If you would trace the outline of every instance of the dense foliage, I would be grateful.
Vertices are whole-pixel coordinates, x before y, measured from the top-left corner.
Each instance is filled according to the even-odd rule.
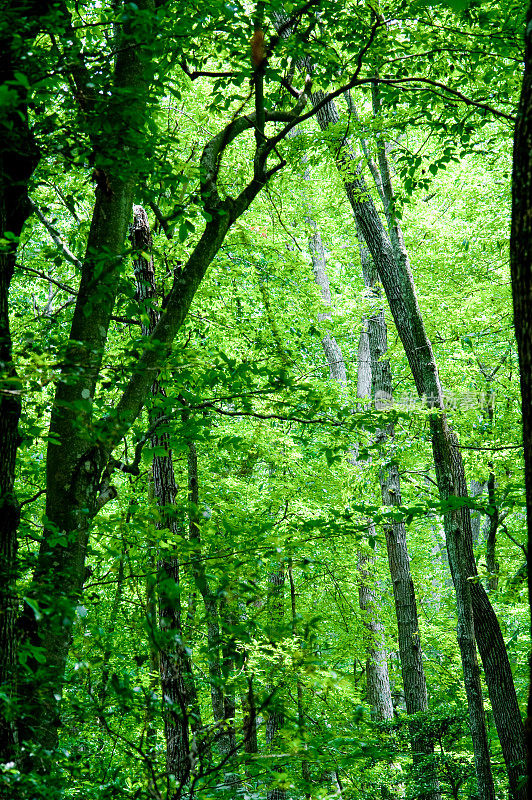
[[[294,2],[79,2],[15,0],[1,4],[0,389],[0,687],[2,752],[0,796],[7,798],[344,798],[525,798],[524,734],[530,641],[521,397],[509,265],[512,140],[522,78],[524,10],[517,2],[393,0],[377,7],[359,0]]]

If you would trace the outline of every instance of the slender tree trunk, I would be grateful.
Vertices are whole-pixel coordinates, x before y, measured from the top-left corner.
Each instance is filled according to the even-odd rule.
[[[523,773],[524,747],[523,728],[509,661],[498,621],[484,589],[479,583],[471,580],[477,574],[473,554],[469,509],[464,507],[445,510],[444,521],[450,565],[457,598],[459,621],[458,637],[464,671],[479,788],[487,799],[494,796],[478,666],[476,659],[475,634],[482,658],[495,720],[508,772],[513,797],[522,799],[524,790],[520,785],[520,777]],[[427,398],[428,407],[432,410],[430,425],[437,481],[441,500],[449,507],[456,497],[467,498],[464,468],[457,439],[449,427],[444,410],[442,391],[431,346],[427,337],[417,299],[406,252],[402,247],[397,254],[386,234],[362,176],[358,173],[353,156],[343,148],[337,155],[337,163],[343,175],[347,166],[355,172],[355,177],[346,181],[345,188],[356,219],[375,264],[411,368],[418,393]],[[323,129],[340,121],[335,106],[330,102],[318,112],[318,122]],[[323,95],[315,95],[313,101],[321,100]]]
[[[412,578],[404,523],[395,523],[384,528],[398,630],[399,651],[406,707],[409,715],[428,710],[428,698],[419,630],[419,624],[414,583]],[[370,391],[366,390],[373,398],[377,408],[382,404],[385,409],[393,399],[392,373],[387,353],[387,328],[383,309],[379,307],[369,318],[367,324],[366,345],[362,360],[367,362],[371,385]],[[424,735],[422,726],[411,723],[409,727],[413,760],[426,791],[421,796],[427,800],[440,800],[438,781],[434,774],[434,745],[430,738]],[[389,446],[394,437],[394,427],[390,424],[386,429],[378,432],[377,437],[386,467],[380,468],[379,475],[383,505],[390,507],[401,505],[401,488],[397,464],[391,459]],[[377,287],[377,274],[361,233],[357,227],[363,277],[366,288],[372,292],[377,306],[381,305]]]
[[[267,602],[268,618],[268,626],[270,630],[270,637],[274,642],[279,633],[279,629],[284,619],[284,601],[285,571],[281,564],[279,569],[271,573],[268,578],[268,598]],[[274,674],[270,687],[273,695],[267,710],[266,731],[266,742],[270,752],[274,753],[279,737],[279,733],[284,723],[284,716],[283,703],[280,697],[279,686]],[[276,787],[267,792],[267,800],[286,800],[287,794],[285,788]],[[272,775],[278,773],[282,765],[273,765],[271,769]]]
[[[228,602],[226,598],[222,598],[220,602],[221,640],[222,638],[222,662],[221,666],[222,678],[224,685],[224,719],[226,727],[226,733],[228,741],[228,747],[231,752],[235,752],[236,748],[236,738],[235,723],[236,703],[234,689],[229,684],[235,665],[235,653],[233,637],[233,633],[235,625],[235,619]]]
[[[496,502],[495,491],[495,476],[493,470],[493,464],[490,462],[489,466],[491,471],[488,480],[488,501],[490,509],[489,518],[489,524],[486,539],[486,565],[488,573],[487,584],[488,591],[496,591],[498,587],[498,580],[499,564],[496,559],[496,539],[500,521],[499,516],[499,509]]]
[[[482,519],[481,512],[471,511],[472,540],[474,548],[475,547],[479,539]],[[476,498],[483,494],[487,484],[473,479],[470,481],[469,492],[469,497]]]
[[[331,320],[331,295],[328,277],[326,269],[327,267],[324,248],[320,233],[314,220],[309,214],[305,220],[313,232],[309,238],[309,249],[311,256],[315,281],[320,290],[321,298],[326,310],[318,315],[318,321]],[[346,367],[340,347],[332,334],[328,331],[322,340],[322,345],[329,367],[331,379],[344,385],[347,381]],[[307,171],[304,178],[307,179]]]
[[[204,604],[207,633],[207,653],[211,701],[214,721],[217,727],[216,740],[220,756],[227,757],[234,749],[235,742],[234,723],[234,701],[225,697],[222,663],[222,640],[220,628],[220,617],[217,594],[213,591],[208,581],[202,554],[198,512],[199,494],[198,465],[197,452],[194,442],[188,441],[188,469],[190,520],[189,534],[191,542],[196,546],[191,560],[194,580]]]
[[[104,745],[105,721],[105,706],[107,698],[110,673],[110,664],[113,653],[114,635],[118,616],[120,612],[120,607],[123,595],[124,581],[124,559],[125,553],[122,548],[117,575],[117,585],[111,609],[109,626],[106,632],[101,672],[101,683],[97,695],[97,711],[100,727],[101,734],[98,741],[97,748],[98,752],[103,752]]]
[[[305,718],[303,694],[303,684],[298,675],[296,681],[299,737],[304,741],[303,747],[306,749],[305,736]],[[290,590],[292,621],[292,631],[294,639],[298,638],[297,627],[296,600],[296,591],[291,560],[289,562],[288,571]],[[311,787],[310,766],[307,759],[303,757],[301,765],[303,785],[307,800],[311,797],[310,791]]]
[[[244,739],[244,752],[250,755],[258,753],[257,727],[256,722],[257,718],[255,700],[252,684],[250,681],[248,687],[248,691],[241,695],[241,700],[243,719],[242,728]],[[246,763],[249,761],[246,758]]]
[[[404,523],[400,522],[384,526],[390,572],[392,582],[397,620],[400,658],[406,706],[409,715],[428,710],[428,698],[419,630],[419,624],[414,584],[412,578]],[[382,309],[369,318],[368,328],[373,382],[373,396],[390,402],[393,398],[391,369],[387,357],[387,332],[384,314]],[[424,786],[428,789],[421,796],[435,800],[440,797],[438,783],[434,773],[434,744],[424,733],[422,725],[411,723],[410,730],[414,764],[422,769]],[[382,501],[385,506],[399,506],[401,502],[401,488],[397,464],[391,461],[386,442],[394,441],[394,425],[390,425],[378,434],[387,466],[380,468],[380,478]]]
[[[530,576],[529,560],[532,554],[532,317],[530,311],[532,307],[532,89],[532,3],[528,8],[525,33],[525,68],[515,130],[514,142],[512,188],[512,221],[510,247],[510,257],[515,330],[519,355],[523,426],[523,435],[528,538],[527,557],[527,571]],[[529,787],[529,797],[532,797],[532,650],[529,665],[529,691],[526,726],[527,759]],[[529,608],[532,616],[532,581],[529,581]]]
[[[157,746],[157,726],[156,714],[159,710],[156,700],[157,694],[161,687],[159,658],[160,652],[158,637],[157,578],[157,557],[155,545],[150,543],[148,547],[147,557],[148,573],[146,581],[146,621],[148,629],[149,659],[149,695],[147,699],[144,724],[146,729],[145,742],[146,755],[152,764],[156,762]],[[146,768],[146,779],[148,792],[153,791],[153,771]],[[153,482],[151,481],[149,487],[149,499],[154,500]]]
[[[183,641],[180,592],[179,561],[176,555],[170,555],[157,562],[159,631],[155,640],[159,648],[159,664],[166,746],[166,765],[170,791],[171,781],[175,780],[179,788],[176,797],[188,779],[191,764],[189,738],[189,710],[195,690],[191,662]],[[156,290],[153,259],[147,260],[144,255],[152,252],[152,242],[148,219],[142,206],[133,206],[132,247],[137,254],[134,259],[134,268],[137,287],[137,296],[142,305],[144,318],[142,333],[147,337],[153,332],[160,315],[155,306]],[[161,521],[157,524],[158,529],[169,530],[176,542],[182,533],[175,512],[177,489],[168,434],[155,431],[151,438],[152,447],[165,450],[167,454],[154,456],[152,469],[154,495],[161,510]],[[151,390],[155,405],[165,393],[157,378],[152,385]],[[149,427],[155,426],[163,414],[154,407],[149,412]]]
[[[372,588],[375,580],[371,573],[376,560],[375,556],[359,554],[358,560],[359,580],[358,587],[359,605],[363,615],[364,624],[369,633],[368,652],[366,663],[366,676],[369,702],[371,707],[373,719],[377,721],[393,720],[393,705],[391,695],[386,651],[384,645],[384,628],[380,619],[377,598],[378,587]],[[368,402],[372,394],[372,370],[367,322],[360,335],[358,351],[357,396],[360,400]],[[368,536],[375,540],[376,531],[374,522],[368,522]],[[357,463],[353,457],[353,465]]]
[[[228,768],[225,772],[225,784],[233,787],[233,792],[241,784],[241,780],[235,758],[237,750],[235,719],[236,715],[236,702],[234,685],[230,683],[235,670],[237,655],[234,644],[234,633],[236,621],[231,602],[227,597],[222,596],[219,605],[222,661],[221,666],[221,673],[223,684],[224,718],[224,740],[227,753],[230,757],[227,763]]]

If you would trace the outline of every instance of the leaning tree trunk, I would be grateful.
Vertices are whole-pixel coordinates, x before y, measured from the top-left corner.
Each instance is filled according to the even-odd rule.
[[[448,425],[444,409],[442,392],[433,352],[425,330],[405,249],[395,253],[363,179],[357,171],[354,156],[343,149],[338,151],[337,163],[344,176],[347,165],[356,176],[345,181],[346,193],[379,275],[420,396],[426,397],[431,414],[430,425],[439,494],[444,506],[444,523],[450,566],[456,593],[459,618],[458,638],[464,670],[464,678],[470,710],[470,723],[476,753],[475,760],[479,789],[487,799],[494,796],[478,666],[476,660],[475,635],[482,658],[495,721],[508,773],[512,797],[524,798],[522,783],[524,752],[523,727],[508,657],[498,621],[484,588],[472,579],[478,575],[473,554],[470,517],[466,502],[456,509],[456,498],[467,498],[464,466],[456,436]],[[318,113],[318,122],[323,129],[340,121],[335,105],[328,103]],[[323,98],[318,95],[312,99],[317,102]]]
[[[404,522],[385,527],[386,542],[398,629],[401,667],[408,715],[428,710],[428,700],[420,638],[415,589],[411,574]],[[385,357],[387,350],[387,331],[383,310],[369,317],[367,332],[361,332],[358,356],[357,395],[361,398],[372,396],[377,399],[392,400],[392,377],[389,362]],[[376,609],[376,595],[366,579],[367,571],[362,564],[359,592],[360,607],[366,614],[365,622],[373,638],[373,651],[369,653],[366,668],[370,704],[377,719],[393,719],[393,711],[385,652],[382,643],[382,632]],[[424,773],[423,782],[427,790],[422,797],[436,800],[440,797],[438,783],[434,773],[434,749],[432,741],[424,735],[421,727],[411,724],[410,731],[414,764]],[[319,232],[315,226],[309,243],[316,282],[320,288],[322,300],[326,306],[330,306],[331,300],[324,250]],[[383,504],[387,506],[401,505],[400,482],[397,465],[380,470],[380,480]],[[346,381],[346,371],[340,347],[329,334],[323,341],[324,350],[329,362],[331,376],[340,381]],[[374,292],[377,276],[363,239],[358,235],[363,277],[366,287]],[[393,426],[380,433],[381,444],[394,435]]]
[[[515,130],[512,185],[512,221],[510,247],[510,256],[515,330],[518,348],[522,402],[523,434],[528,537],[527,562],[532,552],[532,315],[532,92],[532,3],[527,12],[525,39],[525,68]],[[529,691],[526,730],[529,795],[532,795],[532,651],[530,655]],[[529,581],[529,605],[532,616],[532,582]]]
[[[371,564],[376,560],[366,555],[359,555],[359,604],[368,636],[366,667],[367,693],[373,719],[380,721],[393,720],[393,706],[390,688],[386,650],[384,646],[383,626],[380,619],[376,593],[371,584]],[[315,282],[319,289],[324,310],[318,314],[318,322],[332,321],[332,302],[325,251],[320,232],[312,215],[308,199],[302,198],[308,210],[304,221],[311,231],[308,241]],[[347,371],[341,348],[332,334],[328,330],[322,340],[322,346],[328,364],[331,379],[340,384],[347,384]],[[362,332],[359,346],[357,372],[357,394],[359,398],[368,398],[371,393],[371,367],[367,333]],[[310,174],[307,167],[302,177],[307,183],[310,179]],[[375,526],[370,522],[369,535],[374,535]]]
[[[31,645],[43,648],[46,661],[35,681],[30,680],[25,690],[26,715],[20,727],[21,739],[33,740],[43,757],[42,769],[47,769],[50,754],[57,742],[58,704],[71,637],[71,625],[81,591],[90,525],[102,506],[117,494],[109,479],[118,462],[110,457],[142,410],[152,383],[184,321],[197,290],[232,224],[245,212],[271,176],[284,166],[284,161],[267,170],[267,160],[277,142],[297,121],[297,110],[267,113],[268,121],[287,123],[278,136],[265,142],[255,154],[253,176],[236,197],[219,197],[217,186],[220,162],[225,151],[241,134],[255,127],[255,114],[234,119],[204,146],[200,162],[200,181],[197,198],[206,215],[205,227],[186,262],[176,275],[162,315],[131,372],[130,379],[115,406],[109,398],[101,397],[112,408],[98,420],[93,420],[94,400],[114,302],[119,286],[121,260],[130,216],[137,169],[141,169],[138,132],[147,113],[147,63],[151,50],[146,45],[152,0],[132,4],[127,26],[122,29],[123,43],[117,55],[114,85],[122,101],[127,93],[129,101],[117,103],[111,90],[108,108],[101,110],[112,135],[98,142],[107,147],[95,156],[106,166],[103,177],[100,169],[94,211],[68,345],[52,410],[47,458],[47,522],[21,624]],[[47,614],[37,617],[32,606],[44,600]],[[30,754],[28,767],[39,759]],[[137,11],[142,20],[137,29]]]

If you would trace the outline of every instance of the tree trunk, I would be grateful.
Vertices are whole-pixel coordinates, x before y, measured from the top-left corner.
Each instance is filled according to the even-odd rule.
[[[283,624],[284,614],[284,599],[285,571],[281,564],[279,569],[271,573],[268,578],[268,599],[267,603],[269,635],[271,640],[275,641],[279,634],[279,627]],[[267,708],[266,733],[266,742],[270,752],[275,752],[280,732],[284,723],[284,713],[282,700],[279,696],[280,687],[274,676],[270,686],[272,697]],[[267,800],[286,800],[287,794],[285,788],[275,787],[267,792]],[[270,770],[273,776],[282,769],[282,765],[276,763]],[[275,672],[275,668],[271,671]]]
[[[370,569],[373,559],[367,556],[359,556],[359,604],[368,634],[368,651],[366,663],[366,675],[368,696],[372,717],[376,720],[393,720],[393,707],[390,689],[386,651],[384,647],[383,626],[380,620],[376,594],[370,584]],[[315,281],[320,290],[321,297],[325,310],[319,314],[318,321],[331,320],[331,296],[325,252],[320,232],[312,216],[310,204],[303,198],[308,210],[305,221],[312,231],[308,241],[311,256]],[[369,398],[371,394],[371,369],[368,336],[363,330],[360,337],[357,370],[357,397],[362,398]],[[331,378],[341,384],[347,384],[347,371],[341,348],[329,331],[322,340],[322,347],[328,363]],[[306,168],[303,177],[306,182],[310,180],[310,172]],[[371,522],[369,535],[374,534],[375,527]]]
[[[411,573],[407,544],[405,523],[399,522],[384,527],[398,629],[399,649],[406,708],[409,715],[428,710],[428,698],[421,645],[415,588]],[[390,403],[393,399],[392,375],[387,352],[387,328],[383,310],[381,308],[369,318],[368,325],[369,351],[371,360],[372,391],[377,407],[379,402]],[[438,781],[434,773],[434,745],[431,739],[424,734],[422,725],[411,723],[409,727],[414,764],[418,769],[418,781],[421,777],[425,788],[421,796],[431,800],[440,800]],[[377,434],[386,466],[382,467],[379,475],[383,505],[390,507],[401,505],[401,489],[398,468],[387,451],[394,437],[394,426],[390,425]],[[366,262],[364,272],[365,285],[375,291],[376,276],[370,263]]]
[[[425,396],[431,413],[430,424],[437,481],[441,500],[445,503],[444,523],[450,565],[457,598],[459,621],[458,637],[464,670],[479,789],[487,799],[494,796],[478,666],[476,662],[475,633],[482,659],[495,721],[508,772],[512,797],[524,798],[524,789],[518,785],[523,772],[524,746],[523,728],[509,661],[497,618],[484,589],[479,583],[471,580],[477,573],[473,555],[470,517],[468,507],[450,508],[456,498],[467,498],[464,468],[456,436],[449,428],[444,409],[442,391],[431,345],[425,331],[406,251],[402,250],[396,256],[362,177],[358,172],[352,154],[343,150],[338,151],[337,164],[345,175],[346,161],[356,177],[345,182],[346,193],[379,275],[420,396]],[[335,106],[330,102],[318,112],[318,122],[323,129],[340,121]],[[322,95],[313,96],[313,103],[322,99]]]
[[[17,578],[17,531],[20,519],[20,509],[14,489],[16,456],[20,440],[18,427],[21,410],[21,395],[22,387],[13,359],[9,314],[9,291],[15,268],[18,241],[25,223],[32,211],[28,195],[29,181],[40,159],[40,155],[28,122],[28,90],[14,77],[17,70],[31,77],[32,63],[27,53],[39,30],[47,24],[45,17],[53,6],[52,2],[14,2],[2,11],[4,15],[0,37],[0,85],[11,83],[10,92],[18,94],[17,101],[10,111],[6,107],[2,128],[2,143],[0,147],[0,237],[3,241],[0,251],[0,690],[13,700],[15,694],[16,656],[16,641],[15,624],[18,611]],[[3,701],[0,707],[0,760],[6,762],[15,759],[18,740],[16,725],[9,714],[3,712]]]
[[[189,531],[190,541],[196,546],[191,558],[193,575],[196,586],[203,599],[207,632],[207,656],[212,709],[216,730],[215,738],[220,756],[227,762],[228,758],[236,749],[234,722],[235,707],[234,698],[225,693],[224,669],[229,672],[230,668],[228,660],[223,660],[223,644],[220,627],[220,614],[217,594],[209,585],[202,553],[198,512],[199,494],[198,467],[197,452],[194,442],[188,441],[188,470],[190,521]],[[235,777],[228,772],[225,778],[233,784]]]
[[[487,589],[490,591],[496,591],[498,587],[498,578],[499,564],[496,559],[496,539],[499,526],[499,509],[496,502],[495,491],[495,477],[494,472],[490,470],[487,487],[488,489],[488,500],[490,509],[489,516],[489,524],[486,539],[486,565],[488,574],[487,583]],[[489,468],[493,470],[493,465],[490,461]]]
[[[153,8],[149,0],[138,3],[142,24],[139,32],[137,14],[132,14],[122,31],[122,45],[117,58],[106,123],[111,131],[108,141],[99,140],[101,148],[96,154],[96,159],[110,159],[105,180],[98,183],[92,221],[68,346],[52,410],[47,458],[47,485],[46,526],[29,595],[34,604],[42,604],[46,612],[38,618],[27,604],[21,623],[31,644],[43,648],[46,661],[33,683],[26,687],[26,699],[30,707],[20,733],[43,748],[44,770],[49,753],[56,746],[58,717],[57,702],[60,696],[76,606],[82,588],[89,524],[101,505],[101,472],[105,463],[101,450],[94,445],[92,405],[118,283],[117,274],[130,218],[136,175],[128,160],[139,150],[130,126],[132,113],[141,122],[146,111],[147,91],[145,72],[147,54],[138,39],[145,36],[146,10]],[[128,95],[128,104],[116,104],[114,92]],[[116,139],[120,139],[125,147],[115,152]],[[126,157],[126,142],[132,146]]]
[[[156,711],[158,711],[157,694],[160,689],[160,672],[159,657],[160,651],[158,639],[158,614],[156,590],[157,582],[157,557],[155,545],[150,543],[147,549],[146,560],[148,568],[148,574],[146,580],[146,620],[148,631],[149,657],[149,694],[147,698],[144,722],[146,731],[145,744],[146,755],[152,765],[156,762],[157,746],[157,726]],[[146,780],[148,792],[155,791],[153,772],[146,764]],[[148,498],[153,501],[153,483],[151,482],[149,488]]]
[[[299,735],[303,742],[303,747],[305,750],[307,746],[304,740],[305,736],[305,719],[303,693],[303,685],[298,675],[296,683],[297,693],[298,722]],[[296,600],[296,592],[291,559],[288,568],[288,572],[290,587],[291,608],[292,620],[292,633],[295,640],[298,638],[297,627]],[[303,786],[307,800],[311,797],[310,792],[311,787],[310,766],[307,759],[303,757],[301,765]]]
[[[375,562],[375,557],[359,554],[358,560],[359,580],[358,586],[359,602],[364,624],[369,633],[368,652],[366,663],[366,674],[368,693],[368,700],[371,706],[373,719],[377,721],[391,721],[393,717],[393,705],[391,695],[386,651],[384,645],[384,628],[378,615],[377,592],[372,586],[375,580],[371,575],[371,567]],[[367,329],[363,329],[360,334],[358,352],[357,389],[357,397],[368,402],[372,393],[372,370],[369,338]],[[375,541],[375,524],[369,521],[368,536]]]
[[[159,651],[159,665],[166,746],[166,764],[170,797],[172,780],[178,784],[177,797],[188,778],[191,765],[189,739],[189,710],[191,705],[197,706],[191,661],[183,642],[179,572],[179,559],[175,554],[157,561],[159,635],[155,638]],[[134,269],[138,296],[145,320],[142,325],[143,336],[151,336],[161,314],[155,309],[156,291],[153,257],[148,261],[144,256],[152,251],[152,241],[147,214],[141,206],[134,206],[131,239],[134,252]],[[166,450],[166,456],[156,455],[153,460],[152,470],[154,495],[161,510],[161,521],[156,524],[158,529],[169,530],[175,543],[183,535],[174,512],[177,489],[168,434],[155,431],[151,438],[152,447]],[[165,396],[164,390],[157,378],[152,384],[151,391],[155,405],[158,399]],[[149,410],[149,424],[152,428],[163,415],[154,407]]]
[[[470,515],[471,517],[472,537],[473,547],[477,545],[479,539],[482,519],[481,512],[472,510]],[[479,482],[474,479],[470,480],[469,492],[469,496],[473,498],[481,497],[486,487],[486,482]]]
[[[428,710],[428,701],[420,638],[415,591],[410,569],[405,527],[402,522],[385,528],[386,543],[397,618],[401,667],[408,715]],[[387,353],[387,331],[383,310],[369,318],[368,330],[361,333],[358,352],[357,396],[362,399],[374,396],[376,403],[392,401],[392,377]],[[369,699],[375,719],[393,719],[393,707],[390,690],[386,657],[382,643],[382,627],[376,613],[376,597],[369,585],[367,569],[362,565],[359,587],[359,606],[366,615],[365,624],[372,635],[372,643],[366,666]],[[424,783],[429,790],[422,797],[438,800],[440,796],[437,781],[433,773],[433,744],[422,732],[419,726],[411,725],[411,740],[414,763],[425,770]],[[316,281],[320,287],[324,303],[329,306],[331,301],[323,246],[316,228],[310,243]],[[397,466],[392,465],[380,471],[380,479],[383,504],[387,506],[401,505],[400,482]],[[374,291],[377,275],[361,233],[357,228],[363,276],[366,287]],[[324,350],[329,359],[331,375],[347,376],[340,347],[334,341],[334,349],[327,348],[324,340]],[[393,426],[380,433],[383,442],[389,437],[393,439]],[[402,241],[401,231],[396,231],[397,242]]]
[[[510,249],[510,257],[515,330],[519,355],[522,408],[528,539],[527,562],[532,552],[532,317],[530,311],[532,307],[532,93],[532,3],[527,12],[525,35],[525,68],[515,130],[513,161],[512,190],[512,219]],[[529,693],[526,726],[527,757],[529,788],[529,796],[532,796],[532,651],[530,655]],[[532,616],[532,581],[529,581],[529,605]]]

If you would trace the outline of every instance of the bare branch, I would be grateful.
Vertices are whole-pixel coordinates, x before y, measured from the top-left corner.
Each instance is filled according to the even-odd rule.
[[[59,233],[48,219],[44,215],[35,202],[30,197],[29,201],[33,211],[47,230],[55,244],[61,251],[66,259],[80,270],[82,269],[82,263],[70,250],[61,238]]]
[[[46,489],[42,489],[39,491],[34,495],[30,498],[21,502],[19,505],[20,508],[35,501],[37,499],[42,495],[46,493]]]
[[[266,420],[273,419],[290,422],[295,422],[303,424],[317,424],[330,425],[336,427],[343,427],[344,423],[330,419],[324,418],[311,418],[307,419],[299,417],[275,414],[263,414],[259,412],[230,411],[216,407],[211,401],[193,406],[187,406],[191,410],[211,409],[221,415],[233,417],[252,417]]]
[[[44,280],[45,280],[61,289],[63,291],[74,296],[78,293],[71,287],[51,277],[45,273],[41,271],[33,269],[17,263],[16,268],[34,275]]]

